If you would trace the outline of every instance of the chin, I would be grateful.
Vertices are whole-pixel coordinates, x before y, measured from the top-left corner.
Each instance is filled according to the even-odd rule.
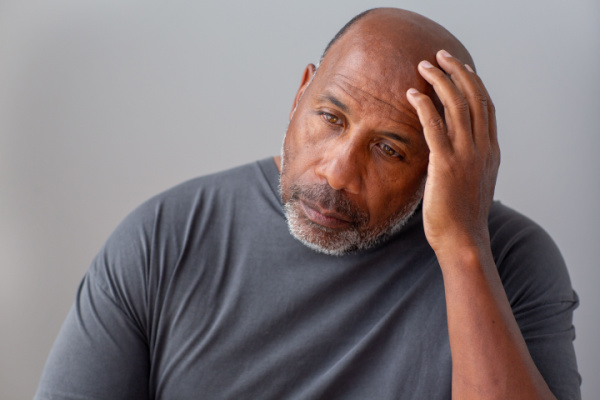
[[[421,201],[421,195],[416,200],[412,202],[378,226],[370,228],[350,228],[342,230],[330,229],[319,225],[309,220],[300,213],[298,203],[294,201],[287,201],[284,207],[289,230],[294,237],[312,250],[325,254],[335,256],[340,256],[373,248],[387,241],[390,237],[399,232],[415,213]]]

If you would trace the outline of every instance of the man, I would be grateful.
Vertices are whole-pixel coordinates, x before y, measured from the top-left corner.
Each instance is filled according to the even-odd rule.
[[[492,200],[500,156],[497,142],[494,107],[465,47],[444,28],[417,14],[395,9],[377,9],[359,15],[340,31],[326,50],[319,67],[307,66],[293,105],[281,157],[187,182],[146,202],[117,228],[88,271],[46,366],[36,398],[119,399],[171,398],[176,399],[440,399],[444,398],[547,399],[579,399],[579,381],[573,349],[572,311],[578,304],[558,250],[544,232],[532,222]]]

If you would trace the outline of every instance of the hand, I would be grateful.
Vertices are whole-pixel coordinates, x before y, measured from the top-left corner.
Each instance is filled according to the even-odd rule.
[[[407,98],[418,114],[430,152],[427,178],[423,203],[424,226],[427,239],[436,253],[445,250],[453,251],[458,246],[489,246],[488,215],[491,206],[500,159],[500,153],[497,137],[494,106],[482,82],[469,66],[465,65],[442,49],[436,56],[440,69],[425,61],[420,62],[418,69],[423,78],[432,85],[444,108],[445,122],[436,109],[431,98],[415,89],[408,89]]]
[[[452,358],[452,398],[465,399],[476,398],[555,399],[533,361],[514,317],[492,255],[487,220],[492,201],[500,158],[500,152],[497,140],[494,107],[484,86],[473,70],[442,50],[435,55],[440,69],[424,61],[419,64],[419,73],[432,85],[444,108],[445,121],[438,113],[430,97],[410,88],[406,97],[416,110],[430,151],[428,173],[423,202],[424,227],[427,239],[435,252],[443,275],[447,314],[448,333]]]

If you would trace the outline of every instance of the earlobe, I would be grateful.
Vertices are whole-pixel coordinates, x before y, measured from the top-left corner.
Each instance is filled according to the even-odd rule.
[[[297,107],[302,95],[308,86],[312,79],[316,71],[316,68],[314,64],[308,64],[303,73],[303,74],[300,86],[296,94],[293,104],[293,106],[290,113],[289,118],[291,120]]]

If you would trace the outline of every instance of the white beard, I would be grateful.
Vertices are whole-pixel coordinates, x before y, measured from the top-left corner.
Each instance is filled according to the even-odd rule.
[[[354,226],[344,230],[335,230],[318,225],[302,215],[298,198],[292,194],[287,201],[283,201],[283,192],[281,184],[281,179],[285,173],[285,138],[287,131],[282,144],[281,154],[280,177],[280,191],[284,205],[284,209],[290,233],[303,244],[314,250],[325,254],[339,256],[355,251],[365,250],[373,247],[387,240],[401,229],[414,214],[422,201],[426,180],[426,176],[422,181],[420,187],[413,195],[405,206],[391,215],[388,219],[379,225],[371,228],[367,228],[368,216],[346,203],[350,202],[341,201],[347,208],[353,208]],[[289,189],[293,191],[294,187],[301,191],[310,191],[310,188],[301,188],[295,184]],[[330,192],[335,192],[333,188],[328,187]],[[327,199],[332,206],[336,203]]]
[[[356,224],[347,229],[341,230],[330,229],[319,225],[311,221],[302,215],[298,198],[292,196],[284,205],[285,212],[290,233],[304,244],[312,249],[325,254],[339,256],[350,252],[368,249],[383,242],[399,231],[414,214],[422,200],[424,185],[413,195],[408,203],[400,210],[390,216],[383,224],[370,228],[364,226],[369,222],[359,216]]]

